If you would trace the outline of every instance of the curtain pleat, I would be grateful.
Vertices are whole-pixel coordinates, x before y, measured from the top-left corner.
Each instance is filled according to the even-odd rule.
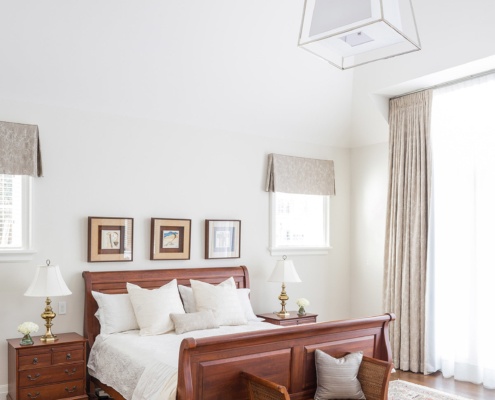
[[[429,141],[431,102],[432,92],[429,90],[390,100],[389,123],[390,127],[389,150],[389,180],[384,267],[384,311],[396,313],[396,320],[390,331],[393,359],[396,368],[416,372],[424,372],[425,305],[426,269],[430,172],[430,158]]]

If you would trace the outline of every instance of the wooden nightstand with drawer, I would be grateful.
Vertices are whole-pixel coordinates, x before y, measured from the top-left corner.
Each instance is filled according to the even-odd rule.
[[[7,340],[8,344],[8,391],[7,400],[29,400],[88,399],[85,389],[86,381],[86,339],[75,333],[67,333],[63,334],[57,334],[58,340],[54,342],[41,342],[38,337],[33,337],[34,345],[20,346],[20,338]]]
[[[301,316],[297,314],[297,311],[290,311],[289,313],[290,315],[286,317],[281,317],[274,313],[269,313],[257,315],[257,317],[263,318],[266,322],[277,325],[286,326],[291,326],[317,322],[317,314],[312,314],[308,313]]]

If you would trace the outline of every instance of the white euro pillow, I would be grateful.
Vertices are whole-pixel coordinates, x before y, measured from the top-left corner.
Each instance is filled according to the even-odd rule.
[[[238,297],[242,308],[246,318],[249,321],[263,321],[263,319],[256,316],[253,310],[249,295],[250,293],[250,289],[248,288],[238,288],[237,291]]]
[[[230,278],[220,284],[215,286],[205,282],[194,280],[190,280],[194,296],[197,311],[204,311],[211,310],[213,313],[219,325],[242,325],[247,324],[247,319],[241,306],[237,292],[237,289],[233,278]]]
[[[179,292],[183,303],[184,308],[186,313],[193,313],[197,311],[194,297],[193,290],[192,288],[184,285],[178,285]]]
[[[91,292],[98,305],[98,309],[96,315],[100,324],[100,334],[109,334],[131,330],[137,330],[139,327],[130,298],[129,294],[109,294],[93,291]]]
[[[256,316],[253,310],[252,305],[249,298],[250,290],[249,288],[238,288],[237,293],[240,303],[242,309],[247,320],[248,321],[263,321],[263,319]],[[186,313],[192,313],[197,312],[193,290],[191,287],[186,286],[182,285],[178,285],[179,291],[183,302],[184,308]],[[230,284],[230,280],[226,280],[218,285],[223,285]]]
[[[127,283],[127,288],[139,327],[141,336],[156,335],[168,332],[174,330],[174,325],[170,317],[170,313],[179,314],[185,313],[180,297],[177,286],[177,280],[175,279],[167,284],[157,289],[148,290],[131,283]]]

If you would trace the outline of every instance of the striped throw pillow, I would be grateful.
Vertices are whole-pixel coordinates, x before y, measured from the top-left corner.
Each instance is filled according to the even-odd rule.
[[[343,399],[366,399],[363,392],[359,381],[357,377],[363,355],[362,352],[351,353],[341,358],[335,358],[318,349],[315,352],[315,359],[317,378],[317,390],[314,399],[317,400]]]

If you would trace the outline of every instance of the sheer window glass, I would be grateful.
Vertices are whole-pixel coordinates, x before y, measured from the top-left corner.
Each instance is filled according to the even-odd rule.
[[[495,103],[495,75],[490,75],[434,91],[433,98],[431,139],[433,168],[432,177],[432,200],[430,213],[428,259],[428,286],[426,339],[428,372],[441,370],[444,376],[483,384],[489,388],[495,388],[495,344],[493,337],[495,322],[493,315],[495,304],[495,291],[492,286],[495,281],[495,268],[492,248],[495,241],[495,115],[492,108]]]
[[[329,196],[296,194],[277,192],[271,192],[271,246],[270,250],[272,255],[293,254],[323,254],[328,252],[329,246]]]
[[[30,259],[32,254],[31,245],[31,177],[18,175],[12,175],[0,174],[0,261],[13,261]]]

